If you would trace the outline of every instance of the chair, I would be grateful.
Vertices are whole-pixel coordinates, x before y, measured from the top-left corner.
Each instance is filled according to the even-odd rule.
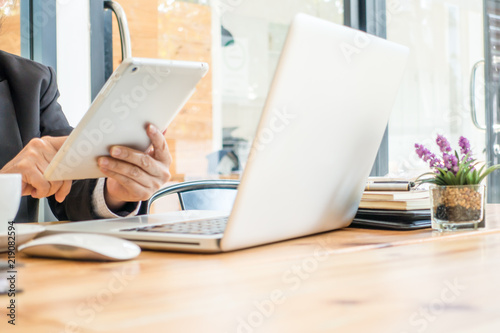
[[[230,211],[234,203],[239,183],[239,180],[204,180],[198,181],[185,182],[169,186],[159,190],[146,202],[144,202],[138,214],[149,214],[152,204],[157,200],[168,195],[177,194],[180,204],[182,210],[207,210]]]

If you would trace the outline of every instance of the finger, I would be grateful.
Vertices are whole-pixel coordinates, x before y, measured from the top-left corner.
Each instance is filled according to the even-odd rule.
[[[36,192],[37,188],[38,188],[40,192],[45,192],[50,190],[50,185],[47,180],[43,177],[37,162],[40,160],[42,165],[44,160],[37,156],[36,155],[34,160],[31,155],[31,157],[25,158],[18,162],[16,166],[17,167],[16,171],[22,174],[22,196],[31,195]]]
[[[36,171],[35,171],[28,175],[27,183],[32,187],[31,193],[30,194],[35,198],[39,198],[46,197],[52,194],[54,193],[49,194],[51,191],[51,187],[52,187],[51,183],[46,180],[43,176],[43,175]]]
[[[113,158],[129,163],[129,164],[137,166],[150,175],[156,177],[160,177],[162,174],[157,161],[149,155],[142,152],[125,147],[116,146],[111,148],[110,153]]]
[[[34,187],[29,184],[23,182],[22,192],[22,196],[31,195],[34,189]]]
[[[68,180],[65,181],[64,180],[62,185],[55,194],[55,198],[59,203],[63,202],[69,193],[71,189],[72,183],[72,181]]]
[[[147,200],[150,196],[147,188],[138,183],[133,179],[113,171],[105,168],[101,168],[101,170],[109,179],[113,179],[124,188],[125,188],[127,192],[133,195],[131,198],[130,195],[127,195],[127,198],[121,200],[132,201]]]
[[[65,181],[57,181],[53,182],[48,182],[49,187],[48,190],[37,188],[35,185],[34,197],[37,198],[42,198],[51,196],[58,193],[61,189],[63,186]],[[62,202],[64,200],[65,196],[60,199],[62,200],[58,202]],[[62,196],[66,190],[65,188],[62,193]]]
[[[151,144],[148,149],[146,151],[147,154],[153,157],[154,155],[154,148]],[[166,129],[162,132],[162,136],[165,137],[167,131]],[[168,148],[168,144],[167,142],[167,146]]]
[[[132,182],[137,184],[143,187],[151,188],[153,178],[147,175],[142,169],[135,165],[119,160],[113,158],[105,157],[100,157],[98,160],[98,165],[103,173],[108,174],[104,171],[111,171],[115,175],[120,175],[127,178]]]
[[[153,150],[153,157],[158,160],[164,162],[169,162],[171,158],[167,143],[165,137],[154,125],[150,124],[147,127],[147,134],[151,141]]]
[[[43,138],[35,138],[31,140],[28,144],[23,150],[27,155],[27,156],[32,158],[37,163],[40,161],[50,162],[57,151],[49,141],[52,139],[49,137],[45,137]]]

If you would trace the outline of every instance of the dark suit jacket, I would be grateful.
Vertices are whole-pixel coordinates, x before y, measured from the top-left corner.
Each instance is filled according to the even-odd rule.
[[[0,168],[14,158],[31,139],[46,136],[61,136],[68,135],[72,130],[65,117],[57,100],[59,96],[54,70],[38,63],[1,51],[0,52]],[[82,181],[74,181],[70,193],[64,202],[60,204],[55,201],[54,197],[49,197],[49,203],[54,214],[61,220],[83,220],[95,218],[91,203],[91,194],[95,186],[96,180],[84,180]],[[36,221],[38,210],[38,200],[29,196],[23,197],[15,222]]]

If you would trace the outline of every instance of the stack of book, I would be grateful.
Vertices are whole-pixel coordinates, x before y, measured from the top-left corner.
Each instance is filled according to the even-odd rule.
[[[367,185],[363,194],[356,217],[353,222],[353,226],[375,227],[404,230],[430,227],[431,223],[430,216],[430,199],[428,190],[419,190],[414,188],[414,184],[410,181],[371,181]]]
[[[368,209],[377,209],[400,210],[409,210],[430,209],[430,199],[428,190],[411,190],[407,191],[364,191],[359,208]]]

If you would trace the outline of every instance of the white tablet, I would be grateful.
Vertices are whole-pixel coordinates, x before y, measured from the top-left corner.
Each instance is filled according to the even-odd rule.
[[[82,119],[50,163],[44,174],[47,179],[52,181],[61,180],[71,180],[104,177],[97,165],[97,157],[109,155],[109,148],[114,145],[121,145],[144,151],[149,147],[150,141],[144,129],[149,122],[161,129],[166,129],[194,92],[197,84],[208,71],[207,63],[137,58],[130,58],[123,61],[106,83]]]

